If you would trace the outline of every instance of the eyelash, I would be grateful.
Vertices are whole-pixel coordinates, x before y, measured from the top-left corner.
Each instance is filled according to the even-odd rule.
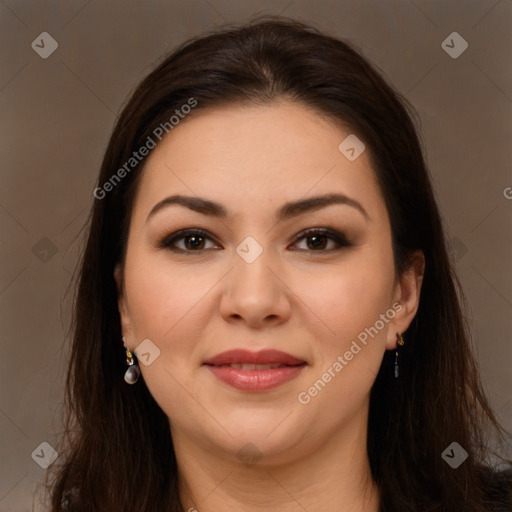
[[[343,234],[331,229],[323,228],[310,228],[303,231],[296,236],[293,242],[295,244],[301,240],[318,236],[325,237],[337,243],[339,247],[332,249],[322,249],[318,250],[304,249],[298,249],[310,253],[324,253],[339,250],[353,245],[346,238]],[[158,244],[160,248],[167,248],[173,252],[190,254],[201,253],[209,249],[190,250],[186,249],[180,249],[172,245],[179,241],[190,236],[197,236],[206,239],[214,240],[212,236],[206,231],[199,229],[187,229],[176,232],[166,237]]]

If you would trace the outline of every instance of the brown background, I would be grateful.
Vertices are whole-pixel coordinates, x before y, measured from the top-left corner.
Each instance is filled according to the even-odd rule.
[[[421,116],[424,141],[441,208],[452,243],[456,265],[470,305],[469,318],[487,392],[502,421],[512,430],[511,320],[512,314],[512,199],[511,159],[512,45],[512,1],[401,0],[397,1],[325,0],[238,1],[228,0],[153,1],[0,1],[0,61],[1,162],[0,223],[2,234],[0,277],[1,342],[0,365],[0,512],[42,510],[33,503],[33,491],[45,473],[30,455],[44,441],[55,447],[66,355],[64,351],[69,320],[70,296],[63,296],[75,266],[80,245],[79,233],[93,200],[94,183],[113,123],[126,97],[162,56],[185,39],[221,23],[244,21],[259,11],[300,18],[353,42],[415,106]],[[455,30],[470,44],[457,60],[449,56],[440,45]],[[42,32],[48,32],[58,43],[58,49],[44,60],[30,46]]]

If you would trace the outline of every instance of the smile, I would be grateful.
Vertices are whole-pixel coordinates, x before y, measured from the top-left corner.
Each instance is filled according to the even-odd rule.
[[[255,392],[269,390],[279,386],[297,377],[308,364],[304,361],[281,351],[271,350],[264,350],[257,352],[251,352],[244,349],[237,349],[224,352],[204,362],[204,366],[220,381],[238,390]]]

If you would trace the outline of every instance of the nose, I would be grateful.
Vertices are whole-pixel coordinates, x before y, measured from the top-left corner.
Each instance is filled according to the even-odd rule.
[[[271,326],[277,326],[285,322],[289,319],[291,311],[291,291],[285,283],[276,261],[271,258],[266,250],[254,261],[249,263],[235,253],[234,258],[234,267],[224,282],[225,289],[222,296],[220,307],[220,312],[224,319],[230,323],[237,322],[244,323],[250,328],[259,329]]]

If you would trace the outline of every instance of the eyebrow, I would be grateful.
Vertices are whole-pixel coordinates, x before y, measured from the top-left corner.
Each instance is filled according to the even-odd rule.
[[[321,195],[286,203],[280,207],[276,214],[276,221],[282,221],[309,212],[315,211],[328,206],[336,204],[346,205],[352,207],[357,210],[369,221],[370,217],[365,209],[358,201],[340,193],[333,193],[331,194]],[[217,202],[198,197],[179,195],[174,195],[165,198],[154,205],[147,217],[146,222],[158,212],[171,205],[180,205],[204,215],[220,218],[225,218],[229,216],[229,213],[224,206]]]

